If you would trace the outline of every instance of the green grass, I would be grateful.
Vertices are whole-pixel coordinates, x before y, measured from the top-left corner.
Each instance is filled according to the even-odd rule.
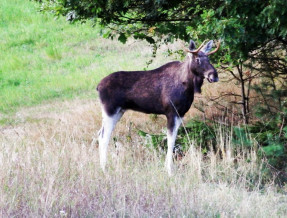
[[[143,42],[138,46],[124,46],[115,41],[105,40],[100,37],[100,32],[99,28],[93,28],[91,23],[82,24],[78,23],[74,24],[69,24],[63,17],[55,18],[54,15],[46,13],[39,13],[39,4],[26,0],[1,0],[0,5],[0,106],[0,112],[5,113],[16,111],[19,107],[35,105],[51,99],[60,98],[73,98],[78,95],[91,97],[95,96],[95,89],[98,82],[106,75],[114,71],[122,69],[142,69],[149,58],[149,51],[144,51],[145,55],[139,55],[143,49]],[[140,59],[145,56],[145,60]]]

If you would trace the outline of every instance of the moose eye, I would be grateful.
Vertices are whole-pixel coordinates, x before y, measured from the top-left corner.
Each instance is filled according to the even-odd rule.
[[[200,64],[200,59],[198,58],[196,58],[196,63],[199,64]]]

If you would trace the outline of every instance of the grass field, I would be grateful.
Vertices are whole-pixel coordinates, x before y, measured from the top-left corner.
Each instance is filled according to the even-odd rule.
[[[55,19],[52,15],[37,13],[38,5],[28,0],[0,0],[0,166],[0,217],[225,217],[287,217],[287,186],[277,187],[273,182],[272,178],[267,180],[262,169],[264,162],[260,161],[253,150],[244,150],[233,154],[230,133],[222,130],[219,125],[217,134],[218,146],[225,147],[227,152],[221,156],[210,151],[205,157],[197,150],[190,150],[185,157],[175,162],[175,175],[169,178],[164,169],[164,154],[150,149],[146,145],[146,138],[139,136],[138,129],[154,133],[165,133],[165,118],[160,115],[157,119],[135,112],[127,112],[116,127],[109,150],[107,174],[103,174],[99,166],[97,134],[101,124],[100,107],[95,91],[95,87],[101,78],[116,70],[126,70],[143,69],[151,55],[151,49],[143,42],[130,41],[126,45],[100,38],[98,28],[92,28],[89,23],[83,25],[66,23],[64,19]],[[169,60],[161,53],[151,67],[157,66]]]
[[[227,148],[227,155],[222,159],[211,152],[206,158],[198,151],[190,151],[183,159],[176,162],[175,176],[169,178],[164,169],[164,155],[148,149],[145,145],[145,139],[140,137],[137,133],[137,128],[146,129],[150,131],[161,132],[164,121],[161,117],[153,122],[148,116],[133,112],[127,112],[117,126],[110,148],[107,173],[103,175],[99,166],[96,133],[100,126],[101,118],[94,113],[100,110],[98,102],[89,100],[70,100],[63,102],[56,102],[17,111],[18,116],[27,121],[14,126],[6,126],[1,128],[0,146],[0,216],[5,217],[124,217],[168,217],[172,216],[189,217],[285,217],[287,213],[287,197],[283,190],[280,193],[271,181],[263,187],[264,177],[254,153],[233,155]],[[226,133],[222,133],[223,143],[230,143],[224,138]]]

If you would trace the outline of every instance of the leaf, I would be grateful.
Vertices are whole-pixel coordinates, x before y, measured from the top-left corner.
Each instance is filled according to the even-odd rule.
[[[126,35],[123,33],[121,33],[118,38],[118,40],[124,44],[126,43],[127,39]]]
[[[146,37],[146,39],[145,37],[146,41],[150,43],[150,44],[154,44],[155,42],[155,40],[151,37]]]
[[[135,33],[134,36],[135,39],[144,39],[151,44],[154,44],[155,42],[155,40],[153,38],[142,33]]]

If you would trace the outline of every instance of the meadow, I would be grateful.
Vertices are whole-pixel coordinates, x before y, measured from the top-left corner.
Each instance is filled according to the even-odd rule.
[[[56,19],[50,14],[38,13],[40,6],[30,1],[11,0],[1,0],[0,5],[0,174],[0,217],[191,217],[287,217],[287,186],[278,187],[271,178],[267,180],[263,170],[264,160],[258,160],[255,150],[242,148],[241,152],[234,153],[229,130],[219,127],[216,133],[219,147],[225,147],[223,156],[213,152],[203,155],[201,151],[192,147],[182,158],[175,161],[174,176],[169,177],[164,169],[164,153],[147,147],[148,138],[138,135],[138,129],[150,133],[165,134],[165,119],[162,115],[155,119],[149,115],[130,111],[126,113],[116,127],[109,147],[108,168],[105,174],[101,171],[99,164],[97,134],[101,124],[100,106],[95,89],[101,78],[116,70],[127,70],[144,69],[152,54],[151,48],[145,42],[129,41],[125,44],[101,38],[101,29],[89,23],[81,24],[70,24],[63,18]],[[149,68],[165,63],[173,57],[166,57],[166,48],[162,48],[161,52]],[[188,113],[185,122],[193,116],[193,112]]]

